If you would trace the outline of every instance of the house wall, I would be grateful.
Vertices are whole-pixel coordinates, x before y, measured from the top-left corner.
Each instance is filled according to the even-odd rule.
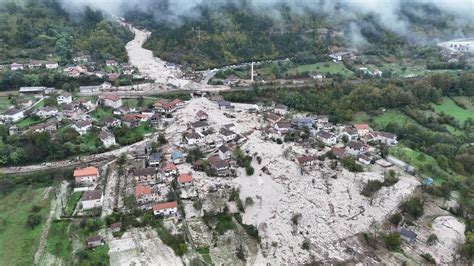
[[[96,175],[89,175],[91,176],[87,176],[75,177],[75,181],[78,183],[85,183],[96,182],[98,178],[98,176]]]
[[[156,216],[161,215],[167,216],[176,214],[177,212],[177,208],[169,208],[167,209],[160,210],[158,211],[154,211],[154,215]]]
[[[94,209],[94,208],[98,208],[102,206],[102,197],[99,199],[95,200],[91,200],[81,201],[82,206],[83,210]]]

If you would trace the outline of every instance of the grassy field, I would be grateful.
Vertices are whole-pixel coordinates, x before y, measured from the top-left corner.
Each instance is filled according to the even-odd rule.
[[[50,198],[43,196],[44,188],[31,189],[27,188],[19,188],[7,195],[0,198],[0,265],[33,265],[33,259],[38,243],[42,228],[50,207]],[[41,206],[41,210],[38,212],[42,218],[42,222],[33,229],[26,227],[26,220],[31,211],[33,205]]]
[[[46,120],[41,119],[37,120],[32,117],[27,117],[18,122],[17,125],[20,128],[26,128],[30,126],[38,124],[45,121]]]
[[[417,124],[417,122],[412,119],[401,112],[397,111],[390,110],[385,112],[381,115],[374,117],[374,118],[371,124],[372,127],[378,129],[383,129],[388,123],[392,122],[396,123],[400,126],[404,126],[408,123]]]
[[[75,208],[77,204],[82,196],[82,192],[77,192],[69,195],[67,202],[65,211],[65,215],[70,216],[72,215]]]
[[[92,117],[100,121],[101,120],[105,119],[105,118],[113,116],[113,112],[112,109],[108,108],[104,108],[98,107],[91,113]]]
[[[98,136],[94,133],[90,132],[82,136],[81,137],[81,147],[81,152],[87,153],[91,152],[95,152],[97,150]]]
[[[413,150],[409,148],[399,144],[398,146],[390,148],[390,154],[396,157],[413,166],[420,172],[422,172],[429,176],[433,178],[435,184],[440,184],[444,181],[449,179],[453,180],[458,178],[440,168],[436,160],[432,157],[424,153],[417,151]]]
[[[50,253],[62,259],[65,264],[71,264],[72,260],[72,247],[71,242],[69,238],[69,225],[70,225],[69,221],[53,221],[51,225],[46,241],[46,250]]]
[[[137,98],[130,98],[128,99],[123,99],[122,101],[124,106],[128,106],[130,108],[135,108],[140,107],[139,104],[139,99]],[[152,98],[144,97],[143,100],[142,106],[145,107],[152,105],[159,99],[155,98]]]
[[[332,62],[323,62],[312,64],[305,65],[301,65],[289,70],[288,72],[297,72],[301,73],[308,72],[316,72],[324,74],[342,74],[348,77],[353,75],[353,72],[348,69],[341,63],[335,63],[331,61]]]
[[[8,97],[0,97],[0,112],[6,111],[11,105],[8,99]]]
[[[358,112],[353,115],[352,123],[367,123],[369,119],[369,117],[367,113],[363,112]]]
[[[442,103],[440,104],[432,104],[432,106],[438,114],[439,113],[444,112],[444,113],[454,117],[457,121],[461,123],[461,125],[470,117],[474,117],[474,112],[464,109],[460,107],[451,99],[447,97],[444,97]]]

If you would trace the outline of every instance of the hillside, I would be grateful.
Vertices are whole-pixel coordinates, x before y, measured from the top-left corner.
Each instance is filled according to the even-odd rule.
[[[0,2],[0,63],[5,64],[16,62],[27,62],[31,59],[44,60],[53,60],[65,63],[69,62],[77,52],[85,52],[91,55],[94,60],[100,60],[114,58],[123,61],[127,60],[125,46],[126,42],[132,38],[132,34],[104,16],[101,11],[95,11],[86,7],[83,12],[73,16],[64,10],[60,3],[55,0],[27,0],[23,2],[5,1]]]

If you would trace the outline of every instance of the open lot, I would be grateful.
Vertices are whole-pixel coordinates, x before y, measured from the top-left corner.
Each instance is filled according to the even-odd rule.
[[[47,188],[18,188],[7,195],[0,198],[0,265],[32,265],[35,253],[39,240],[43,225],[50,208],[50,197]],[[33,229],[26,226],[27,218],[31,212],[34,204],[42,208],[38,213],[41,217],[40,223]]]
[[[474,112],[460,107],[451,99],[447,97],[444,97],[442,103],[440,104],[432,104],[432,106],[438,114],[439,113],[444,112],[444,113],[454,117],[457,121],[461,123],[461,125],[470,117],[474,117]]]
[[[0,112],[2,112],[8,109],[11,105],[8,99],[8,97],[0,97]]]
[[[389,123],[396,123],[400,126],[405,126],[407,123],[418,124],[417,122],[412,119],[401,112],[399,111],[388,110],[381,115],[374,117],[372,124],[373,127],[377,129],[383,129]]]
[[[313,64],[301,65],[291,69],[287,71],[290,72],[297,72],[301,73],[308,72],[315,72],[323,74],[342,74],[347,77],[351,77],[354,73],[345,67],[343,63],[335,63],[331,61],[329,62],[321,62]]]

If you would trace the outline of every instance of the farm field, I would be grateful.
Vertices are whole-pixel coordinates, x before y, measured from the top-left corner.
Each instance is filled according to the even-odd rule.
[[[92,117],[93,117],[98,120],[102,120],[108,117],[114,116],[113,115],[113,113],[111,109],[98,107],[91,113]]]
[[[317,72],[323,74],[342,74],[347,77],[351,77],[354,73],[345,67],[344,64],[340,63],[335,63],[331,61],[332,62],[321,62],[313,64],[303,65],[298,66],[287,71],[290,72],[297,72],[301,73],[308,72]]]
[[[387,110],[389,111],[384,112],[384,114],[374,117],[374,118],[371,124],[372,127],[378,129],[383,129],[388,123],[392,122],[396,123],[400,126],[404,126],[408,123],[417,124],[418,126],[418,123],[412,119],[401,112],[399,111],[391,110]]]
[[[46,241],[46,250],[50,253],[62,259],[66,263],[70,263],[72,260],[72,247],[68,232],[69,230],[69,225],[70,225],[69,221],[52,221],[50,229]]]
[[[451,99],[447,97],[444,97],[442,103],[440,104],[432,104],[432,106],[438,114],[439,113],[444,112],[444,113],[454,117],[456,120],[462,124],[470,117],[474,117],[474,112],[464,109],[460,107]]]
[[[135,108],[140,107],[140,100],[137,98],[129,98],[127,99],[122,99],[123,105],[128,107],[131,108]],[[159,99],[147,97],[143,97],[143,101],[141,105],[145,107],[148,106],[149,106],[156,102]]]
[[[0,198],[0,265],[32,265],[34,256],[38,243],[43,225],[50,208],[50,197],[45,197],[45,188],[38,188],[34,189],[28,188],[19,188]],[[40,224],[32,229],[26,226],[26,221],[32,210],[33,204],[42,208],[38,213],[41,217]]]
[[[11,105],[8,99],[8,97],[0,97],[0,112],[6,111],[10,106]]]
[[[26,128],[33,125],[38,124],[45,121],[46,120],[41,119],[37,120],[32,117],[27,117],[18,122],[17,125],[20,128]]]

